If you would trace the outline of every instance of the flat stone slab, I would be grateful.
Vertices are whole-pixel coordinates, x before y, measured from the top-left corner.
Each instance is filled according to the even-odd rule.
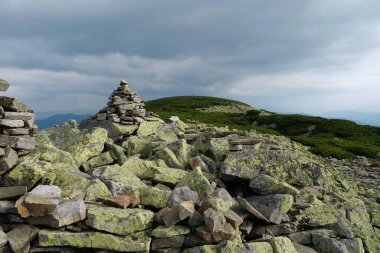
[[[150,228],[154,217],[154,213],[152,211],[143,209],[122,209],[113,207],[109,207],[101,205],[90,204],[88,207],[86,223],[89,227],[96,228],[94,229],[105,231],[116,234],[125,235]]]
[[[33,110],[28,106],[19,100],[14,98],[6,97],[0,97],[0,106],[2,106],[6,111],[23,112],[33,112]]]
[[[0,79],[0,91],[4,91],[4,92],[8,90],[9,86],[9,83],[7,81]]]
[[[12,186],[8,187],[0,187],[0,200],[6,200],[16,198],[20,196],[21,196],[27,192],[27,187],[25,186]]]
[[[96,232],[89,232],[75,233],[62,231],[42,230],[39,233],[39,245],[44,247],[59,246],[69,246],[79,248],[90,248],[97,249],[112,250],[122,252],[149,252],[150,247],[151,239],[142,233],[129,235],[130,236],[118,236],[104,233]]]
[[[19,120],[34,120],[35,118],[35,117],[34,113],[26,112],[4,112],[4,119]]]
[[[36,147],[36,142],[35,138],[28,136],[14,136],[0,135],[0,147],[4,147],[8,146],[12,148],[22,149],[29,150],[34,150]]]
[[[19,252],[21,250],[26,246],[36,237],[39,230],[35,227],[30,225],[19,225],[9,232],[7,233],[7,237],[12,250],[15,252]]]

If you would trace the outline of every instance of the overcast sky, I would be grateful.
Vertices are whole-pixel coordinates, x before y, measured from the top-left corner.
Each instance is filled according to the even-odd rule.
[[[256,107],[279,112],[297,112],[315,114],[331,111],[350,110],[369,112],[380,112],[380,1],[376,0],[264,0],[229,0],[153,1],[139,0],[62,0],[0,0],[0,78],[8,80],[12,85],[6,95],[18,97],[38,111],[94,112],[103,107],[113,89],[117,87],[119,79],[127,79],[132,87],[145,99],[179,95],[206,95],[235,99],[246,102]]]

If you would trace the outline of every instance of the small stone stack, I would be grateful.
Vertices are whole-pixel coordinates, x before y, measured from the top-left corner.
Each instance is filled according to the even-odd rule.
[[[114,90],[108,101],[107,107],[103,108],[96,116],[96,120],[102,121],[106,120],[124,125],[139,125],[143,121],[146,116],[146,111],[144,108],[144,103],[142,103],[140,98],[137,92],[133,91],[129,88],[127,80],[120,80],[120,86],[115,90]]]
[[[12,168],[17,162],[19,156],[24,155],[35,149],[36,144],[34,136],[36,130],[33,126],[34,124],[35,116],[32,109],[17,99],[8,97],[0,96],[0,174]],[[6,91],[9,86],[8,82],[0,79],[0,91]]]

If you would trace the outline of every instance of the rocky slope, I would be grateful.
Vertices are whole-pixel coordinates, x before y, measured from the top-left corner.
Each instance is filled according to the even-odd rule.
[[[0,195],[0,252],[183,252],[187,253],[206,252],[285,252],[380,252],[379,173],[363,164],[319,157],[309,152],[307,148],[284,137],[257,133],[253,131],[240,131],[203,124],[185,124],[176,116],[164,121],[143,109],[144,105],[123,80],[111,97],[108,106],[78,126],[74,120],[60,126],[39,132],[35,138],[36,146],[32,153],[21,154],[16,163],[9,168],[2,168]],[[2,133],[8,128],[3,126]]]

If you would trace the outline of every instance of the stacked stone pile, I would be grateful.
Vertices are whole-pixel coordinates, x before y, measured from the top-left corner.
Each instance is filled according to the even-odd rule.
[[[0,173],[3,173],[13,167],[18,162],[18,157],[26,154],[35,149],[36,144],[34,136],[35,132],[35,128],[33,127],[35,116],[32,109],[17,99],[3,96],[0,96]],[[6,91],[10,85],[5,81],[0,79],[0,91]]]
[[[101,110],[96,115],[96,119],[100,121],[107,120],[124,125],[137,125],[141,123],[146,116],[146,112],[144,108],[144,104],[141,100],[137,92],[133,91],[130,89],[126,80],[120,80],[120,86],[114,91],[110,97],[106,107]]]

